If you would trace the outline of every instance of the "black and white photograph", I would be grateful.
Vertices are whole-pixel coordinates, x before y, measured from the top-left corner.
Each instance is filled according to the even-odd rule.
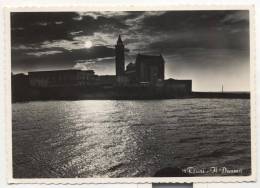
[[[11,116],[10,131],[11,172],[13,180],[40,179],[89,179],[110,179],[117,180],[131,178],[142,179],[146,182],[163,181],[166,177],[168,182],[177,182],[184,178],[193,182],[199,182],[199,178],[213,178],[221,178],[225,181],[229,178],[253,178],[254,172],[252,140],[254,102],[252,98],[254,91],[251,51],[252,45],[250,33],[251,16],[250,9],[190,10],[150,10],[112,11],[108,10],[90,11],[63,11],[60,7],[59,11],[13,11],[9,12],[10,26],[10,90]]]

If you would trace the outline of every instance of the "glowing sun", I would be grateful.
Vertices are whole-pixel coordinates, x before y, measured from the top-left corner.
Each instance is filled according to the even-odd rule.
[[[91,41],[85,41],[84,45],[86,49],[87,48],[91,48],[93,44],[92,43]]]

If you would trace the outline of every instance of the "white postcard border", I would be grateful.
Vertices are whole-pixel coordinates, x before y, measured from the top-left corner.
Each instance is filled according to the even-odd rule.
[[[20,7],[8,6],[4,8],[4,44],[5,50],[4,65],[5,69],[4,72],[5,80],[4,78],[5,86],[5,111],[6,123],[5,127],[6,137],[6,158],[7,164],[6,168],[7,174],[7,182],[11,184],[23,183],[36,184],[70,184],[97,183],[101,184],[106,183],[193,183],[238,182],[252,182],[256,181],[256,121],[255,78],[255,23],[254,16],[255,14],[253,5],[208,5],[204,6],[200,5],[174,5],[169,5],[155,6],[131,5],[99,5],[89,6],[91,5],[81,6],[77,5],[73,6],[42,6],[38,7],[32,6]],[[140,11],[144,11],[181,10],[249,10],[250,18],[250,89],[251,135],[251,176],[226,176],[188,177],[149,177],[145,178],[141,177],[133,178],[35,178],[27,179],[13,178],[12,157],[12,121],[11,98],[11,55],[10,12],[49,12],[90,11]]]

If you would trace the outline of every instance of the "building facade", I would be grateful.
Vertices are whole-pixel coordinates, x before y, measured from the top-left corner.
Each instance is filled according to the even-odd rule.
[[[166,95],[171,95],[184,96],[191,93],[192,91],[192,80],[178,80],[170,78],[164,81],[164,88]]]
[[[165,62],[161,54],[159,55],[148,55],[138,54],[136,57],[135,63],[132,63],[128,64],[126,70],[125,69],[125,59],[124,54],[125,48],[122,40],[120,34],[117,41],[117,42],[115,46],[115,55],[116,75],[118,83],[139,83],[143,82],[156,84],[155,83],[158,81],[163,81],[164,79],[164,66]]]
[[[157,56],[155,55],[144,55],[138,54],[136,58],[136,78],[138,82],[145,82],[154,83],[154,84],[158,81],[163,81],[164,79],[164,60],[161,54]]]
[[[35,87],[43,87],[41,88],[48,87],[62,87],[81,86],[85,86],[87,85],[96,79],[95,74],[93,70],[88,70],[84,71],[80,70],[58,70],[54,71],[46,71],[30,72],[28,73],[29,81],[30,86]]]

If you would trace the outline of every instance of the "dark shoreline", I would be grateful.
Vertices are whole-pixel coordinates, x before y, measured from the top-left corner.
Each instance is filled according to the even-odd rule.
[[[220,98],[237,99],[250,99],[250,93],[248,92],[192,92],[191,94],[192,98]]]
[[[107,90],[108,91],[98,91],[89,93],[76,91],[72,89],[69,91],[65,91],[57,93],[57,92],[49,90],[43,90],[33,94],[29,94],[17,97],[13,95],[12,98],[12,103],[18,102],[39,101],[62,100],[68,101],[73,100],[152,100],[175,99],[190,99],[194,98],[215,99],[250,99],[250,93],[248,92],[193,92],[184,95],[180,94],[165,94],[157,93],[153,91],[148,91],[142,92],[138,91],[134,93],[130,91],[123,92]]]

